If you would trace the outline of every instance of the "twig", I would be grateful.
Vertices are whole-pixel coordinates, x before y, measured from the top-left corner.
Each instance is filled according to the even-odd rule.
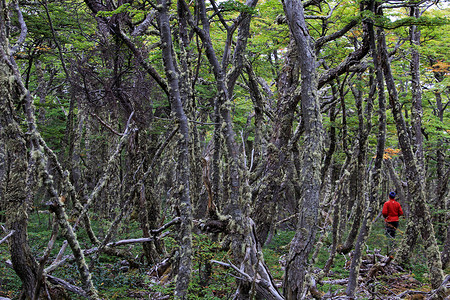
[[[150,230],[150,233],[154,235],[161,233],[163,231],[173,225],[179,223],[181,219],[180,217],[176,217],[171,221],[165,224],[159,228],[158,229]]]
[[[268,299],[280,300],[284,300],[284,299],[274,287],[266,280],[262,278],[258,278],[255,276],[255,284],[266,293],[266,297],[270,297]],[[219,261],[214,260],[210,260],[210,262],[219,264],[226,267],[231,268],[240,274],[243,277],[239,279],[246,282],[252,283],[254,279],[254,278],[249,275],[240,269],[229,261],[226,263]]]
[[[296,214],[298,213],[294,214],[284,219],[280,220],[276,222],[275,227],[276,227],[282,224],[283,223],[287,222],[293,219],[298,217],[298,214]]]
[[[91,113],[91,115],[95,117],[99,122],[114,134],[119,136],[123,136],[123,134],[119,132],[118,132],[113,128],[112,127],[112,126],[108,124],[104,121],[97,115],[95,113]]]
[[[228,263],[220,262],[222,261],[211,260],[210,262],[218,264],[223,266],[226,267],[234,269],[234,270],[243,276],[244,276],[244,279],[250,282],[252,281],[252,277],[246,273],[242,271],[236,266],[230,262]]]

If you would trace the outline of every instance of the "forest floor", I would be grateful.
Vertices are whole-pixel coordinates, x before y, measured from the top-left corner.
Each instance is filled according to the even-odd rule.
[[[365,246],[363,261],[358,282],[357,299],[425,299],[424,295],[430,291],[428,272],[423,248],[419,245],[411,255],[411,265],[400,267],[395,260],[395,249],[402,236],[400,235],[393,241],[389,241],[384,234],[383,221],[377,221]],[[141,244],[123,246],[129,254],[127,259],[101,254],[91,269],[94,283],[102,299],[171,299],[174,287],[170,264],[155,266],[148,266],[143,258]],[[194,246],[193,277],[190,286],[188,299],[231,299],[236,287],[236,274],[231,270],[209,261],[213,260],[227,262],[232,260],[230,251],[224,251],[218,242],[213,242],[207,234],[195,234],[193,240]],[[316,297],[324,299],[336,299],[345,294],[351,259],[350,255],[337,254],[330,271],[325,277],[322,271],[329,256],[331,237],[325,236],[312,271],[317,275],[316,286],[317,290]],[[285,229],[274,234],[272,241],[262,249],[264,258],[277,285],[281,288],[283,277],[283,263],[288,251],[288,246],[294,234],[291,230]],[[51,227],[48,214],[31,213],[30,217],[29,234],[29,241],[33,252],[37,257],[41,256],[51,235]],[[0,297],[16,298],[20,289],[20,280],[6,262],[10,259],[6,243],[0,244]],[[55,270],[52,275],[61,278],[74,285],[81,286],[75,263],[70,262]],[[136,222],[126,222],[119,230],[115,240],[139,238],[141,232]],[[103,218],[93,218],[92,222],[95,232],[104,233],[111,223]],[[167,253],[173,253],[172,249],[176,245],[174,232],[169,228],[164,240]],[[77,233],[82,247],[88,248],[89,240],[85,232],[81,231]],[[51,253],[52,259],[56,256],[63,242],[63,237],[57,239],[56,245]],[[78,295],[69,293],[70,299],[81,299]],[[71,254],[70,249],[66,249],[66,254]],[[445,271],[446,275],[450,273],[450,269]],[[400,232],[404,230],[401,223]]]

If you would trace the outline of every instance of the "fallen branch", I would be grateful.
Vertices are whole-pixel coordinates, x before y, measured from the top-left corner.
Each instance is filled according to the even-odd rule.
[[[347,285],[348,283],[348,278],[344,278],[346,279],[327,280],[323,280],[319,282],[322,285],[326,284],[333,285]]]
[[[267,282],[267,280],[260,278],[253,277],[244,272],[236,266],[229,261],[229,263],[225,263],[220,261],[212,260],[209,262],[215,263],[221,265],[225,267],[231,268],[237,272],[242,276],[240,279],[251,283],[255,283],[257,287],[265,291],[264,295],[268,296],[272,297],[267,299],[281,300],[285,300],[284,299],[283,297],[279,295],[278,291],[274,290],[272,285]]]
[[[137,243],[141,243],[148,242],[161,239],[169,233],[165,233],[157,237],[144,238],[123,240],[109,243],[105,245],[105,251],[110,252],[111,248],[118,246]],[[62,258],[60,258],[56,263],[56,259],[48,268],[44,269],[46,273],[50,273],[58,267],[65,263],[67,261],[73,260],[75,258],[74,255],[68,255]],[[179,216],[171,221],[165,224],[161,227],[157,229],[151,231],[151,233],[155,235],[161,232],[180,221]],[[83,250],[83,255],[87,256],[98,252],[99,247],[95,247]]]
[[[1,240],[0,239],[0,244],[1,244],[6,241],[9,237],[13,235],[15,232],[13,229],[12,231]]]
[[[440,287],[432,291],[431,292],[427,299],[435,299],[433,298],[436,294],[437,295],[443,298],[447,299],[446,297],[450,294],[449,289],[449,284],[448,284],[450,280],[450,275],[447,275],[440,286]]]
[[[405,297],[409,295],[426,295],[427,293],[427,292],[411,290],[406,290],[408,291],[405,291],[396,296],[396,298],[400,299],[404,299],[402,298]]]
[[[203,231],[210,233],[227,233],[227,227],[230,221],[226,220],[219,220],[209,219],[204,222],[198,222],[200,223],[198,227]]]
[[[46,275],[47,278],[49,282],[53,284],[62,286],[64,288],[69,291],[86,298],[88,297],[84,290],[63,280],[63,279],[58,278],[51,275]]]
[[[386,258],[385,259],[382,263],[377,263],[372,266],[369,271],[367,276],[367,280],[369,280],[374,277],[376,276],[379,271],[384,270],[385,267],[390,264],[390,263],[393,259],[393,256],[390,256]]]
[[[89,298],[88,297],[86,293],[83,289],[71,284],[64,280],[51,275],[47,274],[44,273],[44,275],[49,282],[55,285],[59,285],[69,291],[77,294],[85,298]],[[5,263],[7,267],[13,269],[13,266],[10,260],[6,260]],[[8,298],[2,298],[0,295],[0,300],[11,300]]]

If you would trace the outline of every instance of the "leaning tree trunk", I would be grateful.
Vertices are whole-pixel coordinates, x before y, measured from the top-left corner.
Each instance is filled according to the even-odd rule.
[[[284,0],[283,6],[291,33],[295,40],[300,61],[302,83],[300,92],[302,115],[305,126],[305,136],[302,160],[303,164],[301,172],[302,190],[299,205],[301,209],[296,234],[292,241],[286,268],[284,284],[284,294],[287,299],[302,299],[308,265],[308,257],[314,245],[317,228],[317,222],[319,202],[319,193],[321,185],[321,165],[323,146],[322,120],[317,95],[318,84],[315,66],[316,62],[314,52],[311,46],[311,38],[308,33],[308,29],[304,17],[304,11],[301,1],[295,0]]]

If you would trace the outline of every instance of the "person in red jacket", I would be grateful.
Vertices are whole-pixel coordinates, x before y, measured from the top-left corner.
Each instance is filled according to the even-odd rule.
[[[388,237],[395,238],[397,227],[398,229],[399,223],[399,217],[403,215],[403,212],[400,203],[398,203],[395,199],[396,193],[393,191],[389,193],[389,199],[388,201],[384,203],[382,211],[383,216],[385,217],[386,231]]]

